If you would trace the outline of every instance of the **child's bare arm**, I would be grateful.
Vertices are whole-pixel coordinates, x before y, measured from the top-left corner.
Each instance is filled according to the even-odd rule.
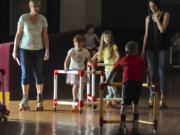
[[[64,69],[67,70],[68,70],[68,66],[70,61],[71,56],[69,55],[67,55],[64,63]]]
[[[89,63],[90,63],[93,73],[94,72],[96,71],[94,64],[94,62],[91,58],[90,56],[87,58]]]
[[[114,64],[115,64],[119,61],[120,57],[120,54],[118,50],[115,50],[115,54],[116,58]]]
[[[92,57],[92,61],[96,61],[97,57],[98,57],[98,53],[97,53]]]

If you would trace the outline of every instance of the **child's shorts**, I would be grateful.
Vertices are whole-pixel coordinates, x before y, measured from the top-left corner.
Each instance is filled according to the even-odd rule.
[[[122,86],[122,103],[120,104],[125,105],[132,105],[132,103],[134,104],[138,104],[141,92],[142,86],[142,82],[138,81],[136,81],[132,80],[134,81],[129,81],[125,82]]]
[[[75,74],[67,74],[66,80],[66,84],[75,85],[79,85],[79,81],[80,79],[79,75]],[[84,75],[83,78],[84,80],[83,81],[85,85],[88,81],[87,75]]]

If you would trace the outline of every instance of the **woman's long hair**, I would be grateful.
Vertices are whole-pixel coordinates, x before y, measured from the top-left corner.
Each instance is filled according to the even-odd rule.
[[[108,35],[110,36],[110,44],[106,47],[108,47],[109,55],[109,59],[113,57],[113,53],[114,53],[113,49],[114,41],[112,33],[110,30],[107,30],[103,32],[100,40],[100,45],[98,51],[98,62],[103,61],[103,56],[104,58],[103,53],[104,48],[106,45],[104,41],[104,37]]]
[[[156,5],[158,9],[160,8],[159,4],[159,0],[149,0],[148,3],[148,12],[149,16],[153,16],[151,15],[153,14],[149,6],[149,3],[152,2]]]

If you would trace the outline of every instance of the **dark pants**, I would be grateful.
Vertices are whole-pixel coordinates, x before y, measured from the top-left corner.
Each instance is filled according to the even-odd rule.
[[[138,81],[129,81],[125,82],[122,86],[122,105],[131,105],[132,103],[136,105],[138,104],[141,92],[142,86],[142,82]]]
[[[163,92],[166,90],[166,72],[167,56],[167,51],[163,50],[161,51],[148,51],[146,52],[147,62],[149,67],[151,71],[152,81],[153,84],[157,84],[159,81],[160,85],[160,91]],[[150,88],[150,92],[153,93],[152,88]]]
[[[36,84],[43,84],[43,66],[44,52],[43,48],[42,50],[36,50],[38,51],[31,50],[19,49],[19,53],[21,68],[22,71],[21,82],[22,85],[26,85],[29,84],[30,80],[31,68],[33,68],[33,70],[35,78]]]

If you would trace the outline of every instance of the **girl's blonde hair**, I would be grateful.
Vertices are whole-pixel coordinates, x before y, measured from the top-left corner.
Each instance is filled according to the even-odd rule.
[[[113,50],[114,41],[112,33],[110,30],[107,30],[103,32],[100,40],[100,45],[98,51],[98,62],[104,61],[103,60],[104,55],[103,57],[103,51],[106,45],[104,41],[104,37],[109,35],[110,37],[110,44],[106,47],[108,47],[109,56],[108,59],[112,58],[114,54],[114,48]]]

